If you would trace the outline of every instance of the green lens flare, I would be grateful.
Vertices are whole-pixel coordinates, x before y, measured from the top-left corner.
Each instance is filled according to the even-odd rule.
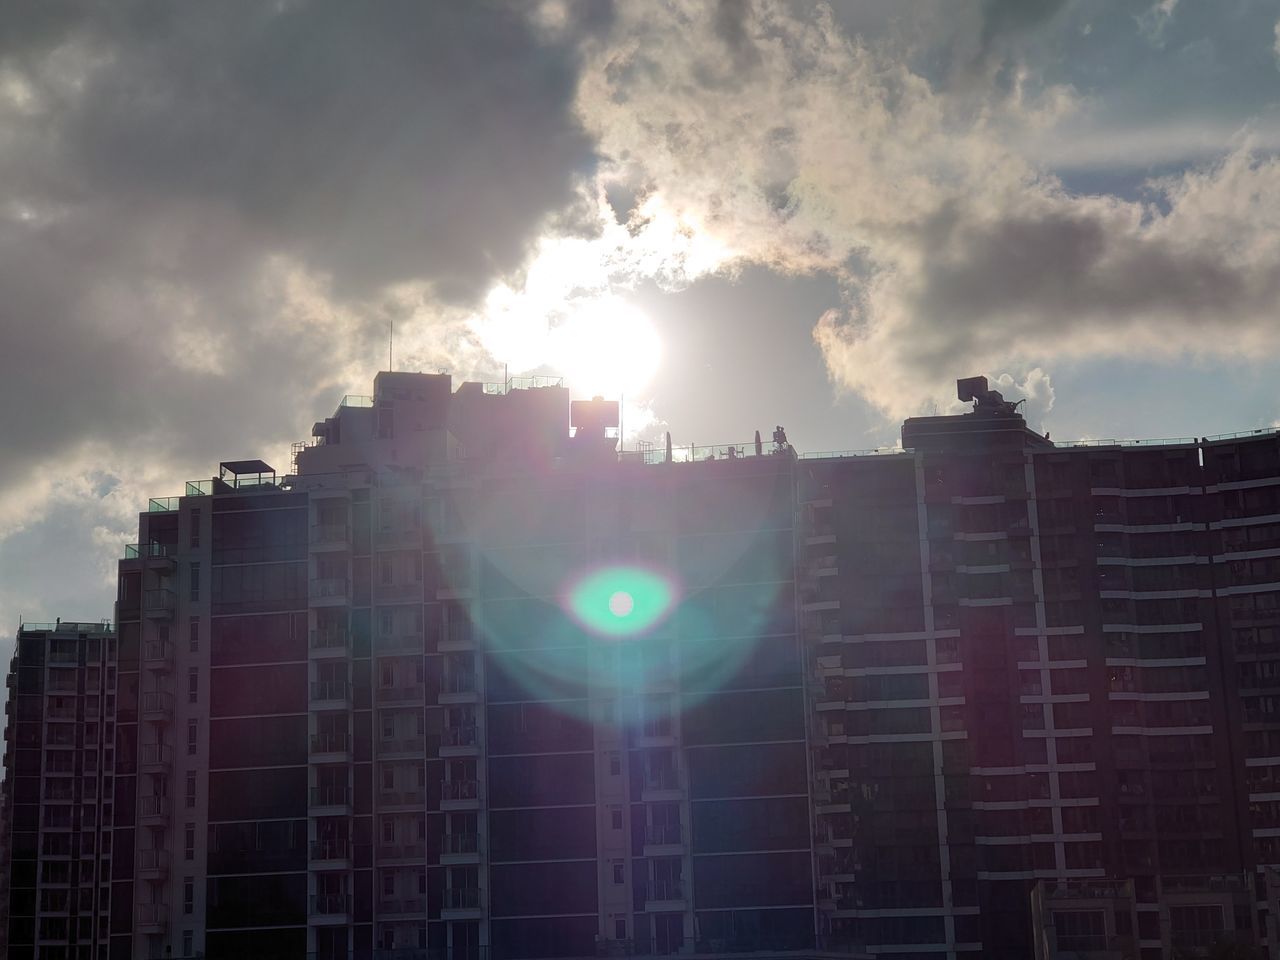
[[[674,592],[669,580],[642,568],[630,567],[611,567],[586,575],[574,585],[568,596],[568,605],[575,618],[583,625],[596,633],[609,636],[626,636],[639,633],[656,625],[671,610]]]

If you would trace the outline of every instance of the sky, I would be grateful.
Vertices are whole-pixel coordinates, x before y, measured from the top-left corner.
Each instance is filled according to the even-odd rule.
[[[150,496],[174,495],[225,459],[262,457],[287,470],[289,446],[349,393],[369,393],[394,328],[396,368],[485,380],[530,373],[563,375],[576,395],[622,396],[629,443],[672,433],[674,443],[740,443],[781,423],[801,451],[892,446],[904,416],[956,410],[954,379],[984,373],[1056,439],[1209,435],[1276,424],[1280,287],[1280,5],[1274,0],[892,0],[818,4],[760,0],[709,2],[348,3],[289,0],[247,5],[0,0],[0,626],[7,646],[19,620],[110,618],[115,564]]]

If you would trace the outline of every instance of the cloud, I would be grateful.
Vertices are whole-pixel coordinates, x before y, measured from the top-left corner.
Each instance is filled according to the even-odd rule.
[[[1180,0],[1156,0],[1153,4],[1141,14],[1135,18],[1139,32],[1146,40],[1155,46],[1162,47],[1165,41],[1164,33],[1173,16]]]
[[[609,23],[605,4],[564,3],[554,29],[539,29],[512,5],[387,3],[370,8],[319,0],[231,10],[200,6],[20,4],[0,41],[0,288],[5,289],[0,389],[6,456],[0,463],[0,518],[36,503],[48,463],[70,473],[101,467],[86,451],[206,473],[209,459],[282,445],[305,431],[316,411],[379,368],[389,322],[396,321],[404,361],[463,370],[481,357],[461,318],[497,278],[517,269],[548,222],[574,203],[595,162],[592,145],[573,112],[577,43]]]
[[[835,383],[865,396],[892,418],[913,412],[945,394],[954,376],[978,370],[1047,370],[1052,359],[1135,354],[1171,357],[1195,352],[1240,358],[1277,342],[1271,307],[1280,288],[1280,164],[1246,142],[1215,163],[1147,184],[1142,198],[1075,194],[1016,149],[1060,116],[1071,92],[1029,84],[994,90],[980,104],[929,83],[883,51],[849,38],[827,13],[797,14],[782,4],[757,3],[744,13],[731,44],[701,9],[624,8],[614,43],[595,46],[579,89],[585,126],[599,139],[603,176],[624,182],[718,254],[703,270],[724,272],[749,262],[792,273],[834,273],[844,282],[845,306],[820,318],[814,331]],[[633,213],[632,226],[652,227]]]

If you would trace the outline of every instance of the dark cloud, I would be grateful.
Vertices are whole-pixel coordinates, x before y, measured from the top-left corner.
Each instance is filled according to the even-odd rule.
[[[594,171],[594,147],[573,112],[580,43],[608,28],[612,8],[601,2],[568,3],[553,30],[541,30],[518,4],[389,2],[373,5],[287,0],[263,5],[176,5],[143,1],[117,4],[9,3],[0,22],[0,287],[6,294],[0,313],[0,409],[7,456],[0,468],[0,496],[42,462],[92,441],[165,461],[188,463],[285,439],[340,390],[352,365],[373,366],[388,316],[438,316],[442,303],[470,303],[497,278],[518,269],[549,217],[573,206],[579,182]],[[440,329],[442,347],[458,332]]]

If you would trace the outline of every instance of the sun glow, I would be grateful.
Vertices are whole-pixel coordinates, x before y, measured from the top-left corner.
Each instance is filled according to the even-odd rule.
[[[585,307],[551,330],[548,336],[548,365],[563,373],[571,390],[580,394],[614,397],[640,394],[649,386],[661,362],[661,342],[651,321],[639,310],[626,302],[613,298],[607,298]]]

